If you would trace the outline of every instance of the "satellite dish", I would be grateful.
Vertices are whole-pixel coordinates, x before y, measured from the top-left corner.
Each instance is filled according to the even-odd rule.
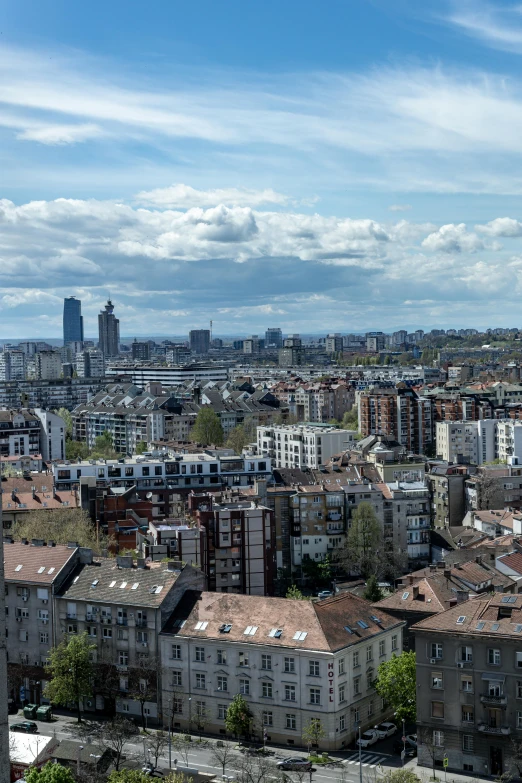
[[[151,491],[146,494],[146,499],[151,500],[153,496]]]

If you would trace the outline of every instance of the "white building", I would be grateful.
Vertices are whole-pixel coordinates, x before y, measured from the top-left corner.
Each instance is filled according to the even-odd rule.
[[[44,460],[63,460],[65,457],[65,422],[61,417],[47,410],[36,408],[35,413],[41,422],[40,441],[41,454]]]
[[[466,460],[473,464],[482,464],[496,459],[496,435],[497,425],[501,423],[493,419],[484,419],[477,421],[445,421],[436,423],[436,453],[442,459],[450,463],[458,463]]]
[[[403,622],[381,612],[376,613],[368,602],[347,592],[318,602],[240,595],[188,592],[178,605],[160,636],[160,652],[163,675],[162,707],[165,725],[172,719],[173,727],[187,730],[201,716],[205,731],[224,735],[226,711],[235,695],[243,694],[254,716],[253,733],[260,740],[266,731],[267,741],[292,746],[302,746],[302,731],[312,718],[320,719],[325,735],[319,746],[330,749],[348,747],[354,740],[359,720],[363,731],[390,716],[390,710],[372,688],[379,664],[402,651]]]
[[[33,456],[40,454],[45,460],[58,459],[63,459],[65,455],[65,424],[62,418],[48,411],[40,409],[21,409],[17,410],[0,410],[0,457],[10,457]]]
[[[35,377],[39,380],[52,380],[60,378],[62,371],[62,361],[60,353],[57,351],[41,351],[35,354]]]
[[[189,364],[184,366],[170,367],[158,365],[142,365],[119,363],[111,363],[106,369],[106,376],[111,377],[125,375],[134,384],[144,389],[148,383],[161,383],[167,387],[174,386],[193,381],[214,381],[218,382],[228,380],[228,368],[217,365]]]
[[[0,381],[7,381],[24,380],[26,376],[26,357],[24,351],[5,351],[0,353]]]
[[[332,456],[344,452],[355,444],[356,431],[337,429],[333,427],[304,424],[302,425],[278,425],[257,427],[257,444],[259,453],[267,453],[275,462],[275,467],[301,467],[318,468],[329,460]]]
[[[522,422],[511,420],[500,420],[496,422],[496,449],[497,447],[496,457],[502,461],[507,462],[509,458],[515,457],[519,458],[518,464],[522,463]]]

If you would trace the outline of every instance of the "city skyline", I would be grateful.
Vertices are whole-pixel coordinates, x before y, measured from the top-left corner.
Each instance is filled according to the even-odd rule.
[[[522,224],[518,207],[522,83],[517,72],[522,26],[516,4],[497,5],[485,0],[417,2],[334,3],[318,10],[314,3],[264,4],[263,13],[234,1],[230,26],[214,3],[203,3],[203,15],[159,1],[163,30],[144,8],[129,13],[121,0],[107,7],[98,1],[64,15],[62,0],[42,0],[37,10],[25,0],[6,8],[0,51],[0,137],[3,151],[0,202],[0,333],[8,339],[22,335],[60,336],[59,301],[71,294],[82,300],[86,334],[95,334],[99,304],[111,290],[127,332],[140,337],[158,323],[162,333],[187,333],[214,320],[216,334],[259,334],[273,318],[289,333],[449,326],[457,313],[460,326],[516,323],[522,278]],[[107,28],[119,30],[117,43],[96,27],[97,10],[105,16]],[[295,13],[301,22],[296,36]]]

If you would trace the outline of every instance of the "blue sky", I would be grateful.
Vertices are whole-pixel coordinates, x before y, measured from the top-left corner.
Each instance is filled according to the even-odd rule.
[[[181,3],[167,0],[73,3],[55,0],[5,2],[0,25],[0,336],[60,336],[62,296],[74,294],[82,298],[88,334],[96,334],[96,314],[110,290],[125,334],[182,334],[213,319],[218,334],[253,334],[275,325],[291,332],[357,331],[374,328],[517,325],[522,285],[522,76],[522,4],[467,0],[350,0]]]

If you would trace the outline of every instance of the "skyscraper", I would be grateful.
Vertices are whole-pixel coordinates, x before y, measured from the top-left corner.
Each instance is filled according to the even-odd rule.
[[[105,307],[105,309],[100,312],[98,316],[99,334],[99,342],[98,346],[104,357],[111,357],[118,356],[119,352],[119,321],[114,314],[114,306],[109,298]]]
[[[210,342],[210,330],[204,329],[198,330],[191,330],[189,334],[190,346],[191,352],[199,354],[208,353]]]
[[[282,332],[280,328],[268,328],[265,333],[265,347],[268,348],[274,347],[278,349],[282,347],[283,343]]]
[[[72,341],[84,342],[83,317],[81,314],[81,301],[72,296],[64,299],[63,320],[63,335],[64,345]]]

